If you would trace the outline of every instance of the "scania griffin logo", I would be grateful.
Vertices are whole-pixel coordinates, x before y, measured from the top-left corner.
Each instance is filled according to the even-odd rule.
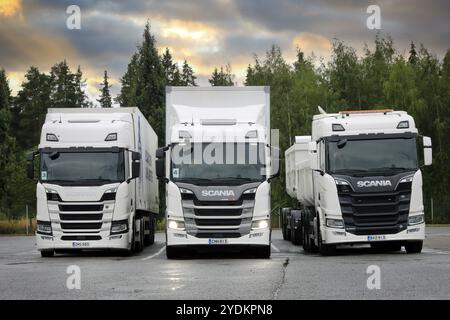
[[[358,180],[357,185],[359,188],[368,187],[383,187],[392,186],[391,181],[389,180],[375,180],[371,181],[359,181]]]
[[[234,197],[235,195],[233,190],[203,190],[202,192],[202,196],[206,197],[221,196],[227,197],[232,196]]]

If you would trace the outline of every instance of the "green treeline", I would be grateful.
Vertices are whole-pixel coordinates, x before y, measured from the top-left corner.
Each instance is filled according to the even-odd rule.
[[[431,52],[422,46],[418,48],[412,43],[406,56],[397,51],[391,38],[376,35],[373,50],[366,46],[362,55],[358,56],[355,49],[338,40],[334,40],[330,62],[318,62],[312,57],[308,57],[298,48],[295,63],[290,63],[285,60],[279,47],[273,45],[263,57],[255,57],[246,72],[245,85],[269,85],[271,89],[271,128],[279,129],[282,154],[290,146],[295,135],[310,135],[312,117],[317,111],[319,105],[328,112],[352,109],[368,109],[389,108],[406,111],[412,115],[421,134],[431,136],[433,140],[433,165],[424,169],[424,197],[427,221],[431,222],[430,199],[434,201],[434,223],[450,222],[450,197],[446,194],[450,175],[448,166],[450,151],[450,116],[448,112],[450,101],[450,50],[441,61]],[[25,154],[37,148],[41,127],[48,107],[94,107],[85,94],[86,81],[79,66],[75,72],[71,71],[66,61],[54,64],[49,73],[44,73],[34,66],[30,67],[17,94],[13,97],[9,88],[5,70],[0,70],[0,217],[17,218],[24,215],[24,205],[35,208],[35,183],[25,177]],[[111,107],[114,102],[123,107],[138,106],[159,136],[159,146],[164,145],[165,119],[165,85],[197,86],[197,78],[193,69],[186,60],[180,65],[174,62],[169,48],[159,55],[156,41],[148,23],[144,30],[142,41],[131,58],[126,71],[121,80],[121,88],[118,97],[111,98],[108,72],[104,72],[103,82],[99,85],[98,102],[101,107]],[[275,211],[280,207],[291,205],[292,200],[285,194],[285,178],[282,170],[280,178],[273,181],[272,196],[272,207]],[[230,65],[216,67],[208,80],[211,85],[235,85]],[[162,198],[161,209],[165,205]]]

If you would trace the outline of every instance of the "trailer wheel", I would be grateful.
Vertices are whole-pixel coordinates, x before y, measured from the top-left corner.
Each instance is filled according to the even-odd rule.
[[[42,257],[53,257],[55,252],[53,251],[55,250],[42,250],[41,252],[40,250],[41,256]]]
[[[412,254],[421,253],[423,246],[423,241],[407,241],[405,245],[405,249],[408,254]]]
[[[144,245],[147,246],[148,246],[153,244],[155,239],[155,235],[156,219],[152,216],[149,218],[148,227],[150,233],[149,234],[144,236]]]
[[[304,211],[301,212],[301,217],[302,221],[301,225],[302,233],[301,231],[302,237],[302,243],[303,249],[305,252],[309,252],[307,237],[306,219],[306,215]]]
[[[294,245],[300,245],[303,243],[302,234],[302,229],[301,224],[302,226],[301,219],[301,215],[302,211],[296,210],[292,210],[291,213],[291,240]],[[296,224],[295,220],[300,220],[300,224],[295,229]]]
[[[282,227],[283,239],[289,241],[291,240],[292,233],[290,228],[288,228],[288,225],[287,220],[288,222],[287,216],[289,213],[290,212],[290,208],[282,208],[281,211],[281,217]]]
[[[144,245],[144,220],[142,219],[135,219],[134,235],[133,239],[134,243],[134,250],[132,250],[136,253],[142,252]],[[139,226],[139,231],[137,230],[137,226]]]

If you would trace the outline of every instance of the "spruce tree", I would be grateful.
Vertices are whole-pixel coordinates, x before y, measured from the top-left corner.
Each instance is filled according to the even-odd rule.
[[[96,100],[100,103],[100,108],[111,108],[112,106],[112,101],[111,97],[110,92],[111,85],[109,85],[108,78],[107,70],[105,70],[104,73],[104,78],[102,83],[100,84],[101,88],[99,89],[100,93],[100,97]]]
[[[196,80],[197,77],[194,74],[194,72],[191,66],[188,64],[186,60],[185,59],[182,67],[181,80],[181,85],[186,86],[195,86],[197,85],[195,80]]]

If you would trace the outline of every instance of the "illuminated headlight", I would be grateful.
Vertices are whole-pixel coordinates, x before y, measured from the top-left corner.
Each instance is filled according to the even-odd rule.
[[[326,219],[326,226],[332,228],[344,228],[344,224],[343,220],[339,219]]]
[[[36,230],[38,234],[52,235],[52,231],[51,222],[43,221],[37,221],[37,228]]]
[[[116,234],[127,233],[128,231],[128,220],[122,220],[118,221],[113,221],[111,227],[111,234]]]
[[[420,224],[424,222],[424,215],[422,214],[419,215],[411,216],[408,218],[408,223],[409,225],[413,225]]]
[[[194,193],[190,190],[184,188],[180,188],[180,192],[183,194],[192,194]]]
[[[185,223],[183,221],[169,220],[168,219],[167,225],[169,229],[184,230],[185,228]]]
[[[267,219],[264,219],[262,220],[253,221],[252,224],[252,229],[264,229],[268,228],[269,224],[269,220]]]

